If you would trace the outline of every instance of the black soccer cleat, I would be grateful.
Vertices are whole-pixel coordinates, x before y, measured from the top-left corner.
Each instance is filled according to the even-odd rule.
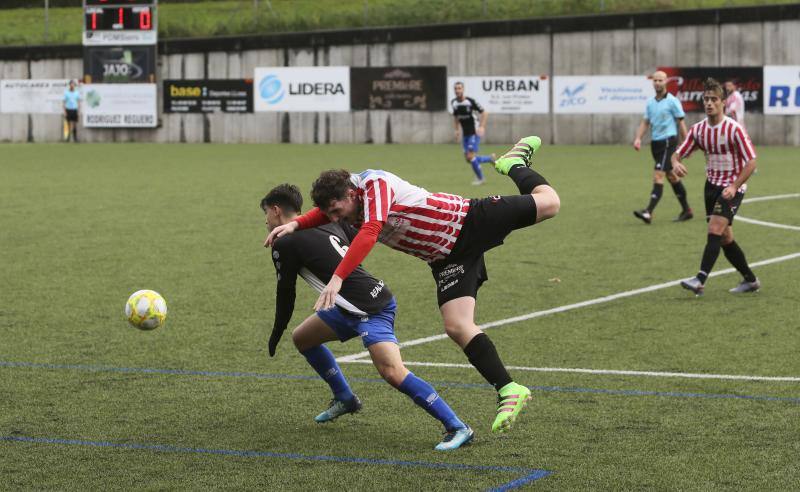
[[[673,222],[680,222],[687,221],[693,218],[694,217],[692,209],[687,209],[679,213],[681,214],[674,219],[673,218]]]
[[[651,224],[652,220],[652,216],[650,212],[648,210],[644,209],[642,210],[637,210],[633,212],[634,216],[640,219],[646,223],[647,224]]]

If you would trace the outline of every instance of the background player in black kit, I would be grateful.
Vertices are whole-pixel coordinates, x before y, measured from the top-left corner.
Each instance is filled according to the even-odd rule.
[[[485,133],[485,126],[489,115],[478,102],[472,98],[464,96],[464,86],[462,82],[456,82],[454,86],[455,98],[450,101],[453,114],[456,139],[461,141],[465,159],[472,167],[477,179],[472,184],[479,185],[484,182],[484,176],[481,169],[481,164],[494,162],[496,155],[476,155],[479,149],[480,139]],[[480,114],[480,120],[477,128],[475,113]]]
[[[402,361],[397,340],[394,334],[395,300],[383,281],[374,278],[359,265],[346,279],[332,309],[318,311],[304,320],[292,333],[292,339],[297,349],[330,387],[334,395],[329,408],[314,418],[319,423],[331,421],[344,414],[357,412],[361,407],[361,401],[352,392],[333,355],[324,343],[336,340],[345,341],[355,337],[361,338],[381,376],[391,385],[407,395],[416,403],[445,426],[445,438],[434,448],[438,450],[454,450],[473,439],[473,431],[463,423],[430,385],[407,370]],[[349,225],[330,223],[280,238],[272,244],[272,258],[277,274],[277,292],[275,321],[269,341],[269,356],[274,356],[277,345],[291,318],[294,309],[296,278],[300,276],[317,291],[321,291],[330,280],[357,231]],[[301,210],[302,197],[296,186],[284,184],[273,188],[260,202],[269,230],[295,219]]]

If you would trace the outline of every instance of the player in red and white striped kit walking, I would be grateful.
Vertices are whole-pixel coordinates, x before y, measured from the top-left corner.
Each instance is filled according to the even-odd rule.
[[[672,156],[673,170],[680,177],[687,175],[687,169],[681,161],[689,156],[696,149],[702,150],[706,157],[706,181],[704,193],[708,228],[707,241],[697,277],[681,282],[681,286],[701,296],[705,283],[712,269],[721,249],[729,261],[744,277],[742,282],[729,291],[735,293],[754,292],[760,288],[760,283],[748,265],[744,253],[734,239],[732,227],[733,219],[739,209],[747,187],[746,182],[756,168],[756,154],[746,130],[737,122],[724,114],[725,93],[717,80],[709,78],[705,82],[703,100],[707,118],[692,126],[685,141]]]
[[[529,167],[531,158],[542,143],[537,136],[522,138],[507,154],[495,162],[496,171],[513,179],[519,190],[519,195],[467,199],[449,193],[431,193],[386,171],[368,170],[356,175],[344,170],[324,171],[312,186],[312,195],[316,208],[290,222],[272,230],[264,245],[270,245],[277,237],[302,229],[318,226],[329,221],[345,221],[360,229],[315,306],[315,310],[331,308],[344,280],[365,258],[377,241],[427,261],[437,284],[437,298],[447,335],[461,347],[470,362],[498,392],[498,410],[491,430],[501,433],[510,427],[530,396],[530,389],[513,381],[489,338],[473,321],[478,288],[488,277],[484,261],[484,253],[500,244],[514,230],[529,226],[555,216],[560,208],[559,196],[543,177]]]

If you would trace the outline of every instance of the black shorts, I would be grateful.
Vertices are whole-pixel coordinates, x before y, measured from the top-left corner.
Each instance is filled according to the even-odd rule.
[[[66,120],[70,122],[77,122],[78,120],[78,110],[76,109],[67,109],[66,112]]]
[[[458,238],[450,254],[446,258],[430,264],[431,270],[437,285],[437,298],[439,306],[451,300],[463,297],[477,297],[477,292],[484,281],[488,280],[483,254],[487,251],[502,244],[507,235],[514,230],[536,224],[536,203],[531,195],[514,195],[512,196],[496,196],[480,199],[473,199]]]
[[[669,137],[668,139],[651,141],[651,151],[655,164],[654,169],[668,173],[672,170],[671,156],[677,149],[677,137]]]
[[[744,192],[737,192],[731,200],[725,200],[721,195],[725,187],[711,184],[709,181],[706,181],[704,191],[706,214],[707,222],[712,215],[722,216],[728,219],[728,225],[732,224],[734,217],[738,211],[744,196]]]

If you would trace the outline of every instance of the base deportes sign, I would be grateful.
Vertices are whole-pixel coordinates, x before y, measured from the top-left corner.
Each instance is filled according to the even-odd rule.
[[[157,126],[157,95],[156,84],[83,84],[83,123],[85,127],[103,128],[134,127],[144,128]]]
[[[446,66],[407,66],[402,67],[351,67],[351,108],[357,110],[406,110],[441,111],[446,108]]]
[[[549,80],[547,76],[530,75],[526,76],[518,75],[509,75],[505,76],[487,76],[483,77],[465,76],[454,76],[448,77],[448,102],[455,98],[454,87],[455,83],[460,82],[464,85],[465,96],[473,98],[490,113],[505,113],[512,114],[535,113],[548,113],[550,109],[549,100]],[[447,109],[451,111],[450,105]]]
[[[239,113],[253,113],[253,81],[248,79],[233,79],[231,80],[164,80],[163,84],[164,108],[164,113],[207,113],[216,112]]]
[[[256,111],[335,112],[350,110],[350,67],[259,67],[255,69],[254,75],[253,106]]]

